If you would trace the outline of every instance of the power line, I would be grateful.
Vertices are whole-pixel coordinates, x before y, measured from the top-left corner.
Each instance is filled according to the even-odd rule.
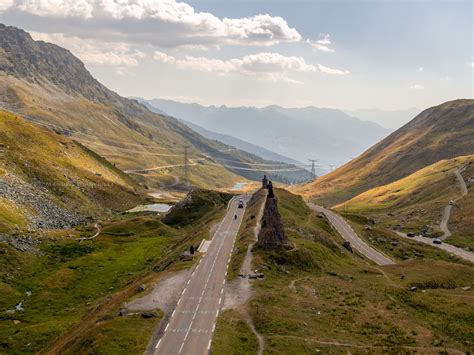
[[[183,177],[183,182],[186,188],[189,186],[189,174],[188,149],[188,145],[184,146],[184,158]]]

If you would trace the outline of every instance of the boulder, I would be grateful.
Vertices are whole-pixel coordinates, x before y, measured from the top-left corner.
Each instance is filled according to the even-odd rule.
[[[142,318],[146,319],[150,319],[155,318],[157,317],[156,313],[152,312],[143,312],[141,315]]]

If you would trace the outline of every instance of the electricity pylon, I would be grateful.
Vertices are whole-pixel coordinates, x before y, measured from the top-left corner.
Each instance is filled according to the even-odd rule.
[[[315,163],[319,160],[317,159],[308,159],[311,163],[311,173],[312,179],[316,178],[316,173],[315,169],[316,165]]]

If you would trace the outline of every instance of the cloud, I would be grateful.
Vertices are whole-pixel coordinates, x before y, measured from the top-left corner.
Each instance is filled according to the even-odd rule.
[[[309,73],[319,71],[325,74],[334,75],[346,75],[350,73],[348,70],[335,69],[324,66],[320,64],[315,65],[307,63],[304,58],[293,56],[285,56],[278,53],[264,52],[245,56],[241,58],[223,59],[189,56],[179,59],[162,52],[155,52],[154,59],[161,62],[168,63],[174,63],[179,69],[197,71],[209,73],[216,73],[222,75],[233,73],[237,73],[257,77],[264,80],[279,81],[283,81],[289,83],[302,83],[287,76],[291,73]]]
[[[242,45],[257,45],[268,46],[283,42],[297,42],[301,40],[301,36],[295,28],[291,28],[283,18],[264,14],[240,18],[220,18],[210,13],[196,11],[188,4],[174,0],[13,0],[0,0],[0,14],[7,18],[12,16],[27,23],[33,23],[37,31],[48,32],[48,28],[55,28],[55,32],[59,32],[77,36],[112,41],[150,44],[162,47],[174,47],[190,45],[205,46],[217,46],[225,44]]]
[[[0,12],[8,9],[13,6],[14,2],[14,0],[1,0],[0,3]]]
[[[420,66],[418,69],[418,72],[423,72],[424,71],[424,67]]]
[[[334,75],[346,75],[350,74],[350,71],[347,70],[335,69],[329,67],[323,66],[325,65],[318,64],[318,67],[319,71],[325,74]]]
[[[91,1],[85,0],[18,0],[10,2],[12,7],[24,12],[39,16],[64,17],[74,17],[91,18],[95,7],[92,5]]]
[[[175,58],[163,52],[159,51],[155,51],[153,57],[155,60],[163,63],[174,64],[175,62]]]
[[[322,34],[321,36],[320,34],[320,39],[316,41],[312,41],[308,39],[306,42],[313,48],[319,51],[330,53],[335,52],[335,50],[329,46],[332,44],[332,43],[330,39],[330,35],[328,34]]]
[[[297,81],[286,77],[286,74],[293,72],[312,72],[316,71],[316,66],[306,63],[304,59],[300,57],[290,56],[292,57],[284,56],[278,53],[269,53],[267,52],[249,55],[239,58],[234,58],[225,60],[203,57],[186,56],[184,59],[176,59],[160,52],[155,58],[158,61],[174,62],[178,68],[182,69],[221,74],[238,73],[253,76],[257,76],[262,79],[275,81],[279,80],[283,80],[287,82],[296,83]]]
[[[104,65],[108,66],[127,67],[138,66],[139,60],[145,57],[145,54],[137,50],[132,50],[130,45],[125,43],[110,43],[92,40],[85,40],[74,36],[70,37],[60,33],[50,33],[52,34],[34,32],[30,32],[33,39],[53,43],[65,48],[69,50],[86,64]]]
[[[423,85],[419,84],[414,84],[409,87],[409,88],[413,90],[422,90],[426,88]]]

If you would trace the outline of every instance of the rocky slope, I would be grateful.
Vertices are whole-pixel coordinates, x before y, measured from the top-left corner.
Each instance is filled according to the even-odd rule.
[[[128,209],[144,201],[145,197],[139,194],[140,188],[137,183],[110,163],[77,142],[34,125],[21,117],[0,111],[0,206],[0,233],[42,228],[67,228],[88,218],[110,215],[112,211]]]
[[[407,176],[425,167],[441,160],[474,153],[474,100],[454,100],[425,110],[404,126],[377,144],[355,159],[325,176],[313,182],[297,187],[295,191],[319,203],[330,205],[338,204],[374,187],[387,184]]]

